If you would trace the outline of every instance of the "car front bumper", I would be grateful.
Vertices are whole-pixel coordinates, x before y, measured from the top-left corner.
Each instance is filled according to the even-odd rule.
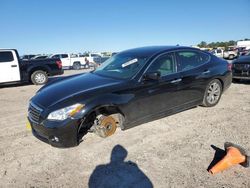
[[[233,76],[233,79],[237,79],[246,80],[250,80],[250,76]]]
[[[34,122],[28,117],[28,120],[31,126],[32,132],[35,137],[42,141],[51,145],[55,147],[64,148],[73,147],[78,145],[79,143],[78,136],[78,132],[79,126],[81,122],[79,119],[68,119],[64,121],[51,121],[45,120],[38,124]]]
[[[233,66],[233,78],[236,79],[244,79],[249,80],[250,78],[250,64],[248,63],[234,63]]]

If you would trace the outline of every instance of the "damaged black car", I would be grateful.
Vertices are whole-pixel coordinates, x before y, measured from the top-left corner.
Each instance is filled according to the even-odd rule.
[[[30,101],[28,112],[28,122],[31,126],[33,135],[39,139],[56,147],[70,147],[77,146],[81,141],[83,136],[89,132],[93,132],[101,137],[105,138],[114,134],[117,128],[124,130],[157,119],[200,105],[208,107],[215,106],[219,101],[223,92],[230,86],[232,79],[231,65],[225,61],[209,53],[194,48],[177,46],[154,46],[131,49],[118,53],[107,60],[99,67],[94,71],[87,73],[68,77],[51,82],[40,89]]]

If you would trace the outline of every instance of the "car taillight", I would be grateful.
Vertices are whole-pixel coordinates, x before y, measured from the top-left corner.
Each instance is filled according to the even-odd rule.
[[[59,69],[63,68],[62,67],[62,63],[59,59],[57,62],[56,60],[56,63]]]
[[[232,63],[228,63],[227,67],[228,71],[232,71],[232,66],[233,64]]]

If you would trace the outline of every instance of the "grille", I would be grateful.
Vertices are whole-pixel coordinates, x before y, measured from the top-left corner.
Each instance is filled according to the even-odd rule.
[[[250,70],[250,65],[248,64],[234,64],[234,68],[240,70]]]
[[[35,105],[36,104],[30,103],[29,108],[29,112],[28,114],[30,115],[28,115],[31,121],[33,121],[33,122],[38,124],[39,123],[42,110],[42,109]]]

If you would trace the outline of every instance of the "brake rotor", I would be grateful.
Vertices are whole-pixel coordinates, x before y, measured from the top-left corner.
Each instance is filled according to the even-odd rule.
[[[117,126],[115,118],[111,117],[113,116],[109,116],[99,115],[101,116],[97,117],[98,122],[95,126],[95,133],[99,135],[101,137],[105,138],[114,134],[116,130]]]

